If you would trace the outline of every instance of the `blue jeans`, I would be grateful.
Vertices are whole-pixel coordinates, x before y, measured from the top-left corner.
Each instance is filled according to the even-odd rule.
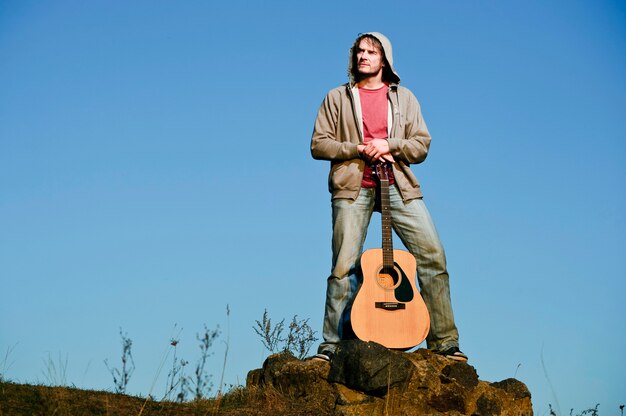
[[[404,202],[395,186],[390,186],[390,200],[393,229],[408,250],[416,259],[418,281],[422,296],[429,311],[431,319],[430,331],[426,340],[428,348],[436,351],[458,346],[458,333],[454,320],[450,296],[449,281],[444,250],[429,213],[422,199],[415,199]],[[334,351],[338,342],[344,338],[344,329],[349,318],[350,307],[358,286],[359,261],[376,200],[376,189],[362,188],[356,200],[344,199],[332,200],[333,229],[332,252],[333,250],[332,271],[327,283],[325,314],[323,328],[324,341],[319,345],[318,352],[326,350]]]

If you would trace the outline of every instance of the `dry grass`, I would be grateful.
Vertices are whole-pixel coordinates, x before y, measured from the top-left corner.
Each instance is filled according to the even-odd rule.
[[[199,400],[183,403],[164,401],[159,402],[139,397],[100,391],[81,390],[74,388],[19,384],[4,382],[0,384],[0,416],[33,416],[37,415],[74,416],[129,416],[142,414],[144,416],[260,416],[278,415],[289,416],[314,415],[319,416],[331,414],[329,409],[321,409],[318,404],[301,402],[292,398],[287,398],[272,388],[237,388],[217,399]]]

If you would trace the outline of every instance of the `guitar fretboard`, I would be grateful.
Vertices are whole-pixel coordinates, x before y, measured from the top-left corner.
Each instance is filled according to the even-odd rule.
[[[380,196],[382,225],[382,241],[383,263],[383,267],[388,270],[394,268],[392,232],[392,224],[390,208],[389,185],[389,181],[387,171],[388,167],[385,165],[380,165],[377,170],[380,181]]]

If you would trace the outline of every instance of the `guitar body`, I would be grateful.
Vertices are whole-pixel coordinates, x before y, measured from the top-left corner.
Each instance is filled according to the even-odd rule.
[[[363,274],[363,281],[357,293],[352,307],[351,320],[354,332],[358,338],[364,341],[374,341],[388,348],[406,350],[419,345],[427,336],[430,326],[430,317],[426,306],[416,286],[415,279],[416,262],[412,254],[402,250],[393,250],[392,268],[383,266],[383,249],[369,249],[362,254],[361,261],[361,266]]]

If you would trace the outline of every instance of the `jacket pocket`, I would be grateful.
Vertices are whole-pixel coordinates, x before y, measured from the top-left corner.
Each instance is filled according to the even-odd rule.
[[[349,190],[353,191],[359,189],[362,179],[364,162],[360,160],[351,160],[331,164],[328,181],[329,191],[334,192],[344,190]]]

